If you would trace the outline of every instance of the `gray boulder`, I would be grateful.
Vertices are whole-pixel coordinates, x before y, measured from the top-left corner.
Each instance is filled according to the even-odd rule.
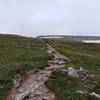
[[[76,72],[78,71],[71,67],[68,67],[67,74],[68,72],[68,76],[73,77],[74,77],[78,78],[79,76],[80,75]]]

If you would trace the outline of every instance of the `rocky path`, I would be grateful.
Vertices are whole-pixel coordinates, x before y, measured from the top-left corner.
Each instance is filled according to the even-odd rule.
[[[48,53],[52,54],[54,57],[53,59],[48,61],[49,65],[49,67],[46,67],[46,68],[42,70],[38,70],[36,69],[28,71],[27,74],[28,78],[24,80],[18,88],[12,87],[12,88],[6,100],[56,100],[56,98],[54,94],[55,93],[53,93],[46,87],[45,82],[47,81],[53,70],[55,70],[55,69],[64,67],[65,60],[67,60],[67,57],[66,57],[62,55],[49,45],[47,43],[48,49]]]

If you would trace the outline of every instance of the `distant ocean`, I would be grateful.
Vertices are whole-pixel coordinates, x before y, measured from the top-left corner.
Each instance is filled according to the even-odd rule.
[[[100,40],[84,40],[81,42],[90,43],[100,43]]]

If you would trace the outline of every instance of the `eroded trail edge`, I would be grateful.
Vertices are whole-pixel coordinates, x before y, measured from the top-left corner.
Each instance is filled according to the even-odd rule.
[[[62,68],[66,65],[64,65],[66,61],[68,58],[62,55],[58,52],[52,47],[48,44],[47,43],[48,51],[46,51],[54,56],[54,58],[53,59],[48,61],[48,63],[49,67],[47,67],[41,70],[34,69],[34,70],[27,71],[26,74],[27,79],[21,83],[22,84],[18,87],[17,88],[13,87],[12,88],[6,100],[56,100],[56,98],[53,92],[48,89],[45,84],[45,83],[48,79],[53,71],[58,68]],[[18,85],[18,83],[14,83],[17,85]]]

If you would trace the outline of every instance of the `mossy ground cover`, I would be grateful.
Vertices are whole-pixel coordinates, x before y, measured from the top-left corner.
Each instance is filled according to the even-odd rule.
[[[77,69],[80,67],[82,67],[88,70],[90,72],[88,73],[94,74],[97,78],[95,79],[96,85],[95,89],[94,91],[99,94],[100,94],[100,77],[99,79],[100,75],[100,44],[91,43],[91,44],[79,42],[77,41],[58,40],[51,40],[47,41],[49,40],[45,41],[49,43],[54,47],[62,54],[68,57],[69,57],[70,61],[68,62],[66,62],[66,68],[69,67],[73,67]],[[81,87],[87,82],[85,82],[80,79],[73,79],[63,75],[62,74],[61,72],[57,72],[55,71],[50,78],[47,83],[47,86],[53,90],[57,96],[58,98],[58,100],[90,100],[92,99],[88,96],[77,95],[75,92],[77,90],[81,90]]]
[[[42,41],[38,39],[32,38],[28,38],[20,36],[3,35],[0,35],[0,100],[4,100],[5,94],[6,96],[7,91],[11,86],[12,80],[17,73],[20,73],[21,70],[27,70],[35,68],[42,68],[47,66],[48,54],[46,52],[46,47],[43,41]]]

